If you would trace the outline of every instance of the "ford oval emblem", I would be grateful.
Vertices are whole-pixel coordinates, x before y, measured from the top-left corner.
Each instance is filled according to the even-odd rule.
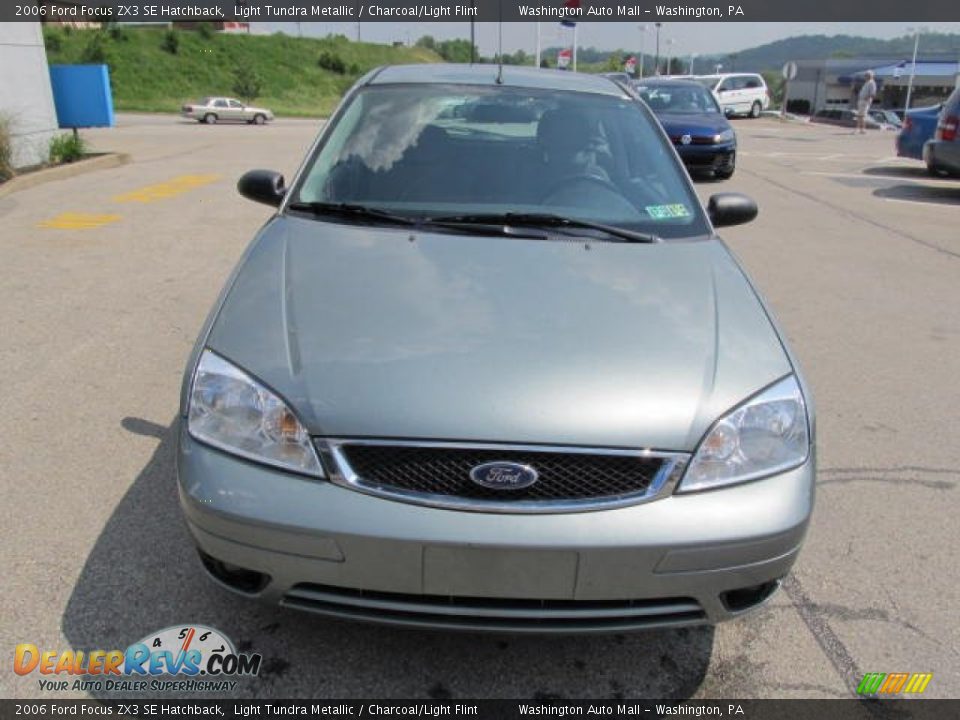
[[[470,477],[473,482],[483,487],[498,490],[520,490],[531,486],[538,481],[538,472],[530,466],[512,462],[502,461],[486,463],[473,467],[470,472]]]
[[[684,145],[688,145],[692,142],[692,138],[690,134],[685,134],[681,136],[681,143]]]

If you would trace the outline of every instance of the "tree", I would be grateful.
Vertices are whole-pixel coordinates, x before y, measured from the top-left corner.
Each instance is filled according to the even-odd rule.
[[[234,69],[234,81],[233,90],[236,95],[248,102],[253,100],[260,95],[262,88],[262,81],[260,77],[253,68],[248,65],[241,65]]]

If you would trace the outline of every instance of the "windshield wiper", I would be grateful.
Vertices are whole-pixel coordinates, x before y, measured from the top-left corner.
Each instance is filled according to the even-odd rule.
[[[589,229],[602,232],[623,242],[658,243],[662,241],[657,235],[643,233],[614,226],[547,213],[492,213],[490,214],[471,214],[443,216],[427,218],[428,222],[449,225],[471,225],[475,224],[488,225],[501,224],[505,226],[531,226],[537,228]]]
[[[296,211],[308,212],[318,215],[323,215],[364,220],[370,220],[392,224],[410,226],[420,225],[420,221],[415,218],[396,214],[377,208],[359,204],[346,203],[313,201],[314,202],[291,202],[286,208]]]
[[[480,222],[465,223],[459,222],[446,222],[441,219],[401,215],[377,208],[360,204],[314,201],[310,202],[292,202],[286,207],[291,210],[311,213],[320,216],[329,216],[378,222],[422,229],[440,228],[465,233],[480,235],[503,235],[516,238],[537,239],[546,239],[545,235],[513,230],[500,221],[488,223]]]

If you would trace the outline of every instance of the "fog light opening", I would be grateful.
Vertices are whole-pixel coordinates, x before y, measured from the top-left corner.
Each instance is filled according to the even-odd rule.
[[[243,593],[254,594],[263,590],[271,580],[269,575],[218,560],[198,549],[198,553],[205,568],[211,575],[222,583],[233,589]]]
[[[731,612],[740,612],[748,610],[761,604],[769,598],[779,587],[782,582],[779,578],[762,584],[731,590],[720,594],[721,601],[726,609]]]

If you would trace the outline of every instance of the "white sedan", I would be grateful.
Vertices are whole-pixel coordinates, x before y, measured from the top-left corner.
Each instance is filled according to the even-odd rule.
[[[274,119],[274,114],[268,109],[250,106],[237,99],[222,97],[205,97],[199,103],[182,105],[181,112],[184,117],[208,124],[214,124],[220,121],[241,121],[261,125]]]

